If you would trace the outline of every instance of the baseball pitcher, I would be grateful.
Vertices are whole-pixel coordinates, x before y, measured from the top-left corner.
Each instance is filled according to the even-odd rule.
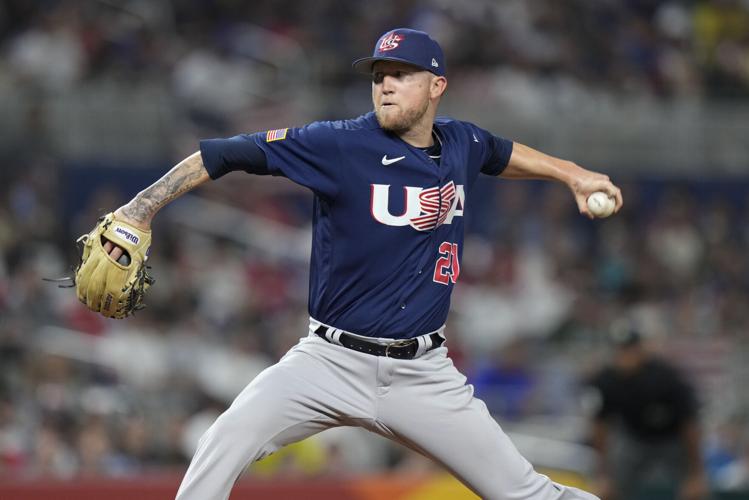
[[[512,179],[547,179],[567,184],[582,215],[593,217],[586,200],[593,192],[604,191],[615,203],[615,213],[623,206],[621,192],[606,176],[499,137],[469,122],[435,116],[447,85],[445,59],[439,44],[426,33],[409,29],[394,29],[378,39],[372,56],[356,60],[353,68],[371,76],[373,111],[357,118],[201,141],[199,149],[128,203],[103,218],[91,234],[83,237],[84,255],[76,276],[77,295],[89,308],[111,317],[124,317],[139,307],[151,280],[145,265],[152,218],[162,206],[205,182],[238,169],[252,174],[284,176],[314,192],[309,294],[309,331],[279,362],[254,378],[203,436],[176,496],[181,500],[227,499],[234,482],[247,465],[293,442],[334,426],[358,426],[401,443],[441,464],[477,494],[488,499],[568,500],[597,498],[590,494],[552,482],[522,457],[448,356],[445,326],[452,290],[459,278],[464,240],[464,215],[471,205],[472,189],[479,174]]]

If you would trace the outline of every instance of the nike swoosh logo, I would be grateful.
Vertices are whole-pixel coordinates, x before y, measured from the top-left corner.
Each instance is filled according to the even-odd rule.
[[[401,160],[405,158],[405,156],[403,156],[395,158],[390,158],[392,159],[387,158],[387,155],[384,155],[381,161],[383,166],[384,165],[386,166],[392,164]]]

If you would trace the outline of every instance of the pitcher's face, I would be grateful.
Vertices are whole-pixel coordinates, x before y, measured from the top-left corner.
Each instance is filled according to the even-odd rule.
[[[378,61],[373,65],[372,80],[372,95],[375,113],[380,126],[387,131],[402,132],[410,129],[424,119],[430,103],[430,87],[435,76],[429,72],[404,63],[389,61]]]

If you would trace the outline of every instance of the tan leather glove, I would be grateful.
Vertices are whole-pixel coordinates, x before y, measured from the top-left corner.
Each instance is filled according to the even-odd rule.
[[[75,272],[75,285],[78,298],[90,309],[107,317],[121,319],[144,307],[143,300],[146,290],[154,283],[154,279],[148,274],[147,260],[151,239],[151,231],[143,231],[119,220],[111,213],[100,218],[97,224],[91,232],[80,237],[78,241],[82,246],[81,261]],[[104,250],[103,243],[107,240],[122,248],[125,253],[117,262]]]

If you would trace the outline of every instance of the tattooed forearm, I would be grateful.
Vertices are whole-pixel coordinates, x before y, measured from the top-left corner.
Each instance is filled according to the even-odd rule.
[[[209,179],[208,174],[203,164],[200,153],[196,152],[179,163],[156,182],[141,192],[126,205],[122,207],[122,213],[129,218],[142,223],[149,223],[158,210],[171,201],[188,191],[196,187]]]

